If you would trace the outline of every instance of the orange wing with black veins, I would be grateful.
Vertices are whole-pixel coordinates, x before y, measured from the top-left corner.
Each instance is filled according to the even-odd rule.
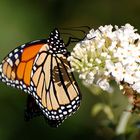
[[[0,71],[1,75],[0,79],[8,85],[10,85],[10,86],[22,89],[26,92],[29,92],[29,90],[28,90],[30,86],[31,78],[31,73],[36,56],[37,55],[39,51],[45,43],[44,41],[40,40],[40,41],[33,43],[35,42],[28,43],[19,47],[14,50],[9,54],[8,55],[2,62],[2,64],[0,64]]]

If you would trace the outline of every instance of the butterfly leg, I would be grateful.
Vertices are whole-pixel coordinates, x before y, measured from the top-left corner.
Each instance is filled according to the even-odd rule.
[[[78,38],[69,37],[69,38],[65,46],[67,47],[70,43],[73,43],[78,42],[83,40],[83,37],[82,39]]]

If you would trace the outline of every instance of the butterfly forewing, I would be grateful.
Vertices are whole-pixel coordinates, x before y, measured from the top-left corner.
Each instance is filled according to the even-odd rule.
[[[26,92],[30,93],[30,85],[31,69],[32,71],[34,61],[37,54],[40,49],[44,43],[44,40],[40,40],[36,42],[37,43],[32,42],[25,44],[21,46],[20,46],[9,53],[7,57],[5,57],[5,58],[0,65],[0,79],[8,85],[12,86],[13,87],[19,88]]]
[[[32,88],[33,95],[35,95],[37,101],[43,111],[45,116],[51,120],[62,120],[64,119],[73,112],[76,111],[79,106],[80,102],[80,94],[77,86],[74,79],[73,75],[70,73],[68,73],[68,69],[70,69],[70,65],[67,61],[67,59],[66,55],[61,54],[57,54],[55,57],[46,50],[46,54],[44,51],[40,51],[34,64],[34,66],[32,72],[33,74],[31,78]],[[44,50],[46,49],[41,48]]]

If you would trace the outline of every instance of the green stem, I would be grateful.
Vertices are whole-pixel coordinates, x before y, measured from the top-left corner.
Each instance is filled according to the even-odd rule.
[[[127,125],[132,113],[130,112],[129,111],[130,110],[132,110],[132,106],[130,105],[128,105],[127,108],[128,111],[125,111],[123,112],[121,116],[118,124],[116,128],[116,135],[124,134],[126,131],[126,129]]]

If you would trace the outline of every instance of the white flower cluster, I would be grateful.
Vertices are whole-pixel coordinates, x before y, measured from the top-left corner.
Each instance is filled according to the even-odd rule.
[[[72,52],[70,57],[68,57],[68,62],[69,60],[72,67],[72,69],[71,70],[79,73],[79,78],[83,79],[84,83],[89,84],[87,85],[94,84],[95,84],[99,86],[104,90],[109,90],[110,86],[109,84],[109,80],[113,78],[114,79],[119,83],[122,81],[127,83],[136,91],[140,93],[140,36],[138,33],[134,33],[137,31],[134,27],[129,24],[124,25],[126,26],[121,26],[120,28],[117,26],[114,27],[111,25],[100,26],[97,30],[91,29],[83,41],[77,43]]]

